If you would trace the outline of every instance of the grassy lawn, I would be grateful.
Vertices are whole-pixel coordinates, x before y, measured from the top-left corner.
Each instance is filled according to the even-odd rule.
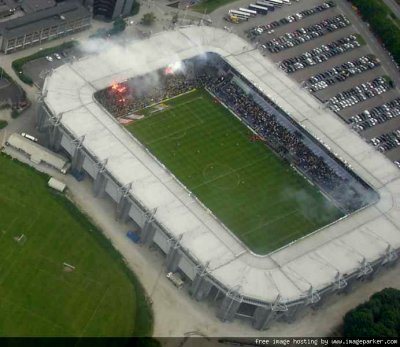
[[[47,186],[47,178],[33,170],[0,154],[0,336],[117,336],[152,335],[152,312],[146,302],[142,288],[136,279],[123,262],[121,257],[112,247],[110,243],[87,219],[78,209],[63,196],[52,191]],[[64,261],[74,266],[75,270],[69,273],[63,265]],[[20,242],[15,241],[22,235],[26,235]]]
[[[143,143],[228,227],[253,251],[262,254],[272,251],[337,219],[343,214],[314,187],[298,174],[286,163],[281,160],[261,142],[250,142],[251,132],[225,108],[214,100],[207,92],[201,90],[184,95],[166,102],[169,107],[163,111],[149,114],[143,119],[129,125],[128,129]]]
[[[190,8],[193,10],[204,13],[210,13],[215,10],[219,7],[226,5],[229,3],[236,1],[237,0],[203,0],[201,3],[196,5]]]

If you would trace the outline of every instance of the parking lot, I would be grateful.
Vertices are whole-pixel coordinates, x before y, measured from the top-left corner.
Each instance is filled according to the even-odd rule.
[[[371,34],[361,19],[356,17],[349,6],[343,0],[325,1],[309,1],[302,0],[298,2],[292,1],[291,5],[278,8],[264,16],[258,15],[241,24],[236,25],[235,30],[240,27],[246,37],[267,57],[273,61],[292,78],[298,82],[332,111],[376,148],[399,166],[400,156],[400,140],[396,131],[400,129],[400,105],[396,106],[394,100],[400,96],[398,83],[399,77],[388,71],[393,71],[393,66],[388,66],[387,59],[380,59],[386,51],[377,43],[371,46]],[[384,136],[375,142],[375,146],[370,140]],[[362,114],[365,119],[357,118],[350,119]]]
[[[45,78],[50,71],[64,64],[65,63],[81,57],[82,53],[75,49],[68,49],[70,50],[61,51],[51,55],[31,61],[24,65],[23,69],[24,73],[30,76],[34,82],[37,87],[41,89],[43,85]]]

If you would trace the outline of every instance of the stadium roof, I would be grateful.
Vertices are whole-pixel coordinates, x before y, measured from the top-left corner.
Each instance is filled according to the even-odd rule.
[[[244,295],[272,303],[279,295],[283,301],[298,300],[308,295],[310,288],[317,290],[322,289],[337,281],[337,275],[345,275],[360,270],[364,261],[371,262],[385,255],[389,249],[398,249],[400,245],[400,171],[386,158],[376,151],[338,119],[336,115],[321,105],[246,41],[226,31],[208,27],[188,27],[173,31],[160,33],[147,40],[135,42],[122,48],[118,47],[58,68],[45,81],[45,103],[54,114],[62,114],[61,122],[75,137],[85,136],[83,146],[101,161],[108,159],[106,169],[124,185],[133,182],[131,194],[150,210],[157,207],[156,219],[172,236],[182,236],[181,245],[202,265],[208,264],[208,271],[214,278]],[[379,202],[266,256],[252,254],[232,233],[228,231],[155,160],[142,145],[138,142],[95,102],[93,93],[108,86],[113,82],[123,81],[136,75],[153,71],[179,59],[189,58],[206,52],[214,52],[219,54],[317,138],[321,139],[332,151],[348,162],[357,174],[381,194]],[[135,59],[117,59],[130,56]]]

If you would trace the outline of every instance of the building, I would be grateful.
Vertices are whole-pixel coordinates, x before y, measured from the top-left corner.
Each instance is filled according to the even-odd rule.
[[[93,0],[93,16],[101,18],[107,20],[113,20],[119,16],[127,16],[131,13],[133,5],[135,0]]]
[[[399,257],[400,243],[400,171],[388,159],[372,148],[342,122],[328,109],[321,108],[319,102],[292,80],[271,61],[266,59],[246,41],[233,34],[220,29],[195,26],[157,34],[147,40],[132,43],[128,46],[88,57],[56,69],[46,78],[37,117],[37,128],[48,135],[50,147],[70,157],[73,172],[93,183],[93,195],[115,202],[115,214],[119,220],[137,228],[144,246],[151,246],[165,256],[166,272],[180,273],[193,299],[209,301],[222,321],[231,321],[237,318],[248,321],[256,329],[266,329],[276,320],[292,321],[311,308],[318,308],[331,296],[350,291],[355,284],[370,279],[380,271],[394,264]],[[356,175],[366,182],[379,194],[379,200],[359,211],[269,254],[260,256],[253,253],[225,227],[140,143],[97,103],[93,95],[97,91],[135,76],[145,74],[166,66],[178,55],[182,59],[189,59],[205,52],[216,53],[292,118],[314,136],[316,145],[347,161]],[[115,60],[116,54],[136,58]]]
[[[79,4],[74,2],[63,2],[54,7],[49,8],[26,14],[25,16],[10,20],[6,22],[0,23],[0,50],[6,54],[12,52],[36,45],[81,31],[89,28],[91,24],[91,14],[86,8]]]
[[[60,155],[56,154],[48,149],[17,133],[12,133],[9,137],[6,144],[11,147],[21,152],[25,155],[34,163],[38,164],[42,163],[59,171],[64,174],[66,174],[71,164],[67,159]]]
[[[21,4],[20,5],[22,10],[27,14],[31,13],[48,9],[53,7],[57,5],[56,4],[55,0],[23,0]]]

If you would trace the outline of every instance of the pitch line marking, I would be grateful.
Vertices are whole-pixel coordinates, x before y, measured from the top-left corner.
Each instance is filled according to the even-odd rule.
[[[88,326],[92,319],[93,319],[99,308],[102,303],[103,302],[107,292],[108,292],[109,288],[107,287],[103,293],[103,294],[96,307],[93,311],[92,315],[91,316],[88,320],[80,335],[80,337],[82,337]]]
[[[298,210],[294,210],[289,212],[288,213],[282,214],[273,219],[268,221],[262,225],[249,231],[242,234],[243,235],[247,235],[252,233],[265,227],[270,224],[274,224],[275,222],[280,220],[284,218],[292,215],[296,213],[297,211]]]

